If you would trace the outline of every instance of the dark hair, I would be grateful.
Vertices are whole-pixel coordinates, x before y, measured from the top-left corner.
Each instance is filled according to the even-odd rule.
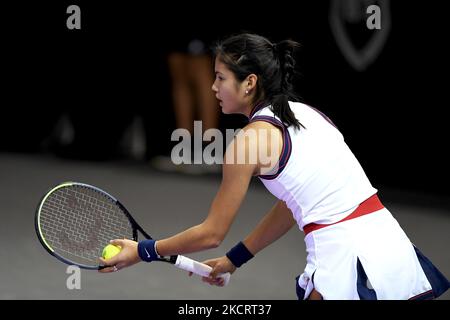
[[[290,108],[288,100],[299,101],[293,90],[292,82],[295,71],[295,61],[293,57],[294,51],[300,46],[297,42],[290,40],[284,40],[278,43],[273,43],[263,36],[247,33],[240,34],[231,36],[216,44],[213,50],[215,56],[223,62],[234,74],[239,81],[244,81],[248,75],[253,74],[257,75],[258,79],[254,101],[251,101],[255,104],[262,100],[271,105],[272,110],[286,126],[292,125],[299,130],[301,125]]]

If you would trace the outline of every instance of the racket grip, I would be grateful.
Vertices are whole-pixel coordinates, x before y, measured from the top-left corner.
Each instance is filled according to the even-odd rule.
[[[212,267],[189,258],[181,255],[178,255],[177,260],[176,258],[175,266],[179,268],[187,271],[192,272],[200,276],[207,277],[208,277],[212,269]],[[221,274],[217,277],[224,279],[224,286],[225,286],[229,283],[230,277],[230,273],[225,273]]]

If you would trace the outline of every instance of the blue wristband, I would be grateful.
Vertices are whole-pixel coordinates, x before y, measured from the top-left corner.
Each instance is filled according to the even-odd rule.
[[[143,261],[150,262],[157,260],[160,260],[160,256],[158,254],[156,250],[156,240],[150,239],[152,240],[143,240],[138,243],[138,254],[139,256]]]
[[[247,262],[252,258],[255,256],[246,248],[246,247],[242,241],[236,245],[229,251],[225,254],[231,262],[232,262],[234,266],[239,267],[243,264]]]

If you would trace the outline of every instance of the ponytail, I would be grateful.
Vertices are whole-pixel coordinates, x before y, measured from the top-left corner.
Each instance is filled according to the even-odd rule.
[[[279,94],[272,97],[271,102],[271,109],[273,112],[281,121],[286,127],[293,126],[297,129],[300,129],[300,127],[304,127],[295,116],[289,105],[289,100],[295,100],[291,98],[284,94]]]
[[[292,83],[295,73],[295,61],[293,57],[295,50],[301,46],[297,42],[290,40],[284,40],[278,43],[272,45],[275,57],[278,58],[281,76],[279,89],[270,99],[271,109],[277,117],[279,117],[282,123],[288,127],[292,125],[294,128],[299,129],[304,126],[296,118],[289,105],[289,101],[298,101],[299,99],[294,92]]]

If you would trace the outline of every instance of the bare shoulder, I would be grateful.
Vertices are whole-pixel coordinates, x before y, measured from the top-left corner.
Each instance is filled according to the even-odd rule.
[[[227,149],[225,160],[227,164],[247,165],[253,172],[253,174],[261,174],[274,166],[277,162],[281,153],[283,142],[282,133],[280,129],[270,123],[262,121],[257,121],[250,123],[237,133]]]
[[[243,130],[262,130],[260,129],[269,130],[274,129],[278,131],[280,130],[274,125],[273,124],[266,121],[258,120],[255,121],[251,122],[244,127]]]

